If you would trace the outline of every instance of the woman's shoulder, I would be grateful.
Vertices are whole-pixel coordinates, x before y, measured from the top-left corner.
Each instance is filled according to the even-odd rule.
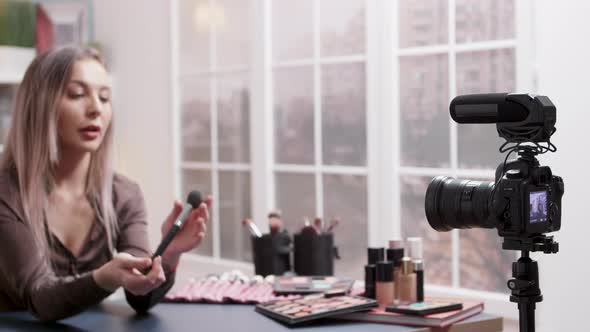
[[[22,205],[20,197],[20,193],[18,185],[18,178],[16,174],[12,171],[8,170],[0,170],[0,213],[5,214],[5,212],[10,212],[16,215],[19,219],[23,219],[22,209]]]
[[[143,196],[139,185],[133,180],[124,175],[119,173],[115,173],[113,177],[113,196],[115,203],[115,205],[130,201],[143,200]]]

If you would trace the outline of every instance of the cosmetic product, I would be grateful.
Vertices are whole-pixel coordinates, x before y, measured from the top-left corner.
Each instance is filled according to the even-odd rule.
[[[417,302],[421,302],[424,301],[424,264],[422,260],[415,260],[414,262],[413,260],[413,265],[416,276],[416,296]]]
[[[409,251],[407,255],[411,257],[413,263],[413,267],[416,274],[416,295],[418,301],[424,301],[424,269],[423,250],[422,239],[419,237],[409,237],[407,241]]]
[[[393,304],[394,300],[393,263],[388,261],[377,262],[376,289],[376,299],[380,306],[385,306]]]
[[[384,248],[370,248],[372,247],[368,248],[368,264],[375,264],[380,261],[384,261]]]
[[[353,286],[354,280],[349,278],[342,278],[330,276],[276,276],[273,285],[273,290],[275,294],[295,294],[318,293],[323,293],[329,291],[341,291],[348,293]]]
[[[365,291],[364,295],[365,297],[375,299],[376,297],[375,289],[376,275],[376,265],[372,264],[368,264],[370,265],[365,265]]]
[[[419,237],[411,237],[407,239],[408,250],[408,254],[407,256],[411,258],[413,260],[423,260],[423,250],[422,239]]]
[[[322,218],[318,217],[316,217],[313,222],[313,226],[316,230],[317,233],[320,234],[324,232],[323,226],[323,222]]]
[[[309,219],[310,218],[305,217],[304,220],[304,225],[300,232],[303,235],[310,236],[317,235],[319,234],[317,230],[311,223]]]
[[[400,275],[397,287],[399,288],[399,302],[407,302],[411,303],[416,302],[416,275],[413,271],[413,267],[411,259],[408,257],[404,257],[402,260],[402,271]]]
[[[176,234],[183,226],[193,209],[197,209],[201,204],[203,202],[201,194],[199,191],[194,190],[189,193],[187,199],[187,203],[183,207],[181,212],[157,248],[156,252],[152,255],[152,259],[162,255]]]
[[[268,215],[269,228],[272,235],[280,232],[283,226],[283,224],[280,211],[276,210],[272,210]]]
[[[388,244],[390,249],[397,249],[402,248],[403,250],[404,244],[403,240],[397,239],[393,240],[390,240]]]
[[[355,296],[336,296],[328,298],[322,294],[313,294],[304,296],[285,299],[258,304],[255,310],[260,313],[289,325],[295,325],[303,322],[307,322],[322,318],[347,314],[358,311],[365,311],[377,306],[376,300]]]
[[[404,256],[404,248],[391,248],[387,250],[387,260],[393,262],[394,283],[397,283],[399,279],[401,274],[402,264],[402,259]],[[394,290],[395,292],[394,297],[396,300],[399,299],[399,287],[395,287]]]
[[[332,232],[335,227],[340,223],[340,218],[336,217],[335,217],[331,219],[327,228],[326,232]]]
[[[248,219],[244,219],[242,222],[243,225],[247,227],[252,237],[260,238],[262,235],[262,234],[256,225],[252,220]]]

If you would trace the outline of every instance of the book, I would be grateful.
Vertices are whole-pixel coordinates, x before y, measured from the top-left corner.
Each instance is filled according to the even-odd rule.
[[[387,312],[385,307],[378,307],[366,312],[358,312],[341,315],[334,317],[338,319],[358,321],[371,322],[402,325],[417,326],[439,327],[442,328],[446,327],[482,312],[484,308],[484,303],[480,301],[474,301],[458,299],[440,298],[428,298],[427,301],[454,302],[459,302],[463,304],[463,308],[461,309],[440,313],[432,314],[423,316],[409,315],[391,312]]]
[[[455,310],[459,310],[463,308],[463,304],[459,302],[452,302],[430,301],[422,301],[424,302],[404,303],[389,306],[385,307],[387,312],[392,312],[410,315],[416,315],[423,316],[431,314],[446,312]]]
[[[255,310],[260,313],[289,325],[294,325],[336,315],[364,310],[368,310],[378,305],[376,301],[372,299],[356,296],[351,296],[347,295],[341,296],[328,297],[322,294],[315,294],[313,295],[299,296],[295,298],[275,301],[257,305]]]

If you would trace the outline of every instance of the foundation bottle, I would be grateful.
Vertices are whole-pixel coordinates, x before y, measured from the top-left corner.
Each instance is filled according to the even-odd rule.
[[[394,293],[393,270],[393,262],[383,261],[377,263],[376,273],[377,271],[376,280],[376,300],[380,306],[385,306],[390,305],[394,303]]]
[[[402,260],[402,269],[401,273],[397,282],[397,287],[399,290],[399,301],[403,303],[411,303],[416,302],[417,298],[416,293],[417,284],[416,275],[413,270],[413,265],[412,260],[408,257],[404,257]]]
[[[394,289],[394,297],[396,300],[399,299],[399,287],[397,287],[398,282],[401,274],[402,266],[402,259],[404,256],[404,248],[391,248],[387,250],[387,259],[393,263],[394,282],[396,283],[396,286]]]

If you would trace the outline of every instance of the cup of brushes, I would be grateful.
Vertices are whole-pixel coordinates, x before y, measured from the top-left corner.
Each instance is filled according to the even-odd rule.
[[[326,276],[334,274],[334,258],[339,258],[337,249],[334,245],[333,229],[341,222],[338,218],[334,218],[328,223],[324,223],[321,218],[315,218],[313,224],[306,218],[300,232],[294,235],[294,272],[299,275],[317,276],[319,275]],[[262,234],[254,222],[248,218],[241,222],[251,233],[255,273],[265,276],[270,274],[281,275],[291,270],[290,257],[291,247],[291,239],[288,232],[284,229],[280,211],[271,211],[268,216],[270,233]]]

